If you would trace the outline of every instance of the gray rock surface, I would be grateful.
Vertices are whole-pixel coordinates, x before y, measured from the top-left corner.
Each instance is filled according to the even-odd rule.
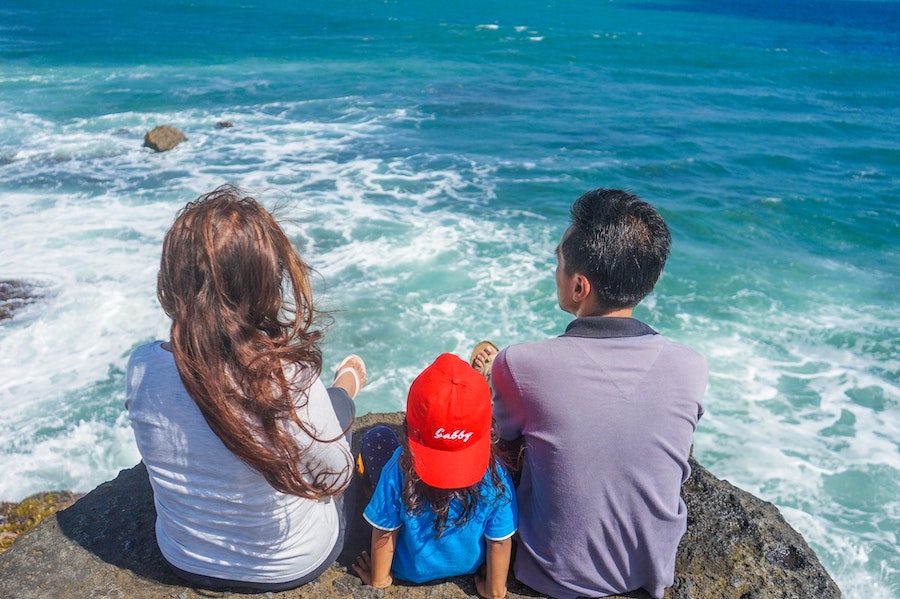
[[[36,528],[20,537],[0,558],[0,597],[14,599],[57,597],[89,598],[180,599],[229,596],[233,594],[188,588],[169,571],[155,544],[154,529],[155,512],[145,468],[141,463],[100,486],[67,509],[47,518]],[[689,512],[688,530],[679,547],[675,585],[666,591],[665,599],[697,599],[838,598],[840,591],[801,536],[786,523],[774,505],[764,502],[718,478],[693,461],[693,474],[682,490]],[[355,598],[406,597],[414,599],[440,597],[459,598],[477,596],[470,576],[454,578],[422,586],[398,584],[384,591],[363,586],[348,566],[368,544],[370,530],[358,514],[363,504],[358,488],[348,497],[360,507],[350,528],[347,544],[337,563],[312,584],[286,592],[242,595],[246,597],[299,598]],[[401,425],[402,413],[363,415],[355,424],[355,439],[376,424]],[[510,577],[509,596],[513,599],[540,596]],[[624,597],[643,598],[647,594],[633,592]]]
[[[166,125],[160,125],[145,134],[144,141],[144,146],[152,149],[158,152],[162,152],[170,150],[187,139],[184,133],[176,128]]]

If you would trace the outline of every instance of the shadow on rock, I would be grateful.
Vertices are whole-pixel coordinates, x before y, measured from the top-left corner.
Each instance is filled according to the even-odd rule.
[[[131,469],[121,471],[116,479],[98,487],[71,507],[56,514],[61,533],[108,564],[122,569],[129,570],[140,577],[166,584],[181,584],[178,578],[173,574],[159,551],[155,537],[155,524],[156,516],[151,488],[145,466],[141,463]]]

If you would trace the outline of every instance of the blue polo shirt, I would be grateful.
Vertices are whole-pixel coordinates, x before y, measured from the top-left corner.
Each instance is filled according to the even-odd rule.
[[[383,469],[377,486],[364,514],[365,519],[376,528],[388,531],[399,530],[392,567],[393,575],[398,579],[419,583],[448,577],[475,573],[486,559],[486,539],[497,541],[511,537],[516,531],[518,512],[512,480],[506,470],[500,467],[505,488],[498,492],[492,484],[488,470],[479,485],[480,498],[471,518],[462,526],[452,526],[452,522],[462,511],[458,499],[451,502],[447,527],[439,539],[435,537],[434,515],[429,509],[418,515],[408,513],[401,498],[404,476],[397,462],[402,449],[398,448]]]

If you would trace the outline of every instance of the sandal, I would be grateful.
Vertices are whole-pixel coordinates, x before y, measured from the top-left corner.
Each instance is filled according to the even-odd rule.
[[[478,371],[486,380],[490,381],[491,368],[494,360],[499,351],[496,345],[489,341],[485,340],[477,344],[473,350],[470,357],[470,365]],[[475,361],[478,356],[487,349],[493,349],[493,352],[483,358],[483,364],[479,367],[475,365]]]
[[[338,366],[335,374],[333,383],[336,383],[339,378],[345,374],[350,373],[353,377],[355,384],[355,391],[346,390],[351,399],[354,399],[361,389],[367,382],[367,374],[364,361],[358,355],[352,354],[344,358]]]

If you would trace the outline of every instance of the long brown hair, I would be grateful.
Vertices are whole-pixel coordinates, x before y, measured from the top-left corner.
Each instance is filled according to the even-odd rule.
[[[320,498],[340,493],[346,485],[342,472],[314,471],[304,465],[304,453],[291,431],[291,422],[315,439],[317,433],[299,418],[294,403],[308,396],[308,390],[322,371],[322,356],[318,344],[323,334],[322,315],[314,306],[308,268],[272,215],[238,188],[227,184],[185,205],[165,237],[157,288],[158,299],[171,320],[171,345],[180,378],[213,431],[230,451],[255,470],[259,471],[276,490],[306,498]]]
[[[409,447],[407,425],[404,420],[400,436],[401,452],[397,463],[403,475],[403,486],[401,492],[402,501],[408,513],[418,516],[427,510],[435,513],[434,532],[436,538],[440,538],[445,530],[450,526],[461,526],[473,516],[477,503],[483,499],[483,479],[468,487],[457,489],[442,489],[431,486],[421,480],[415,470],[413,457]],[[500,501],[506,488],[503,478],[502,464],[503,456],[498,448],[497,441],[499,437],[496,422],[492,421],[492,431],[491,456],[489,460],[488,470],[495,501]],[[454,498],[458,500],[462,508],[460,514],[450,522],[450,506]]]

